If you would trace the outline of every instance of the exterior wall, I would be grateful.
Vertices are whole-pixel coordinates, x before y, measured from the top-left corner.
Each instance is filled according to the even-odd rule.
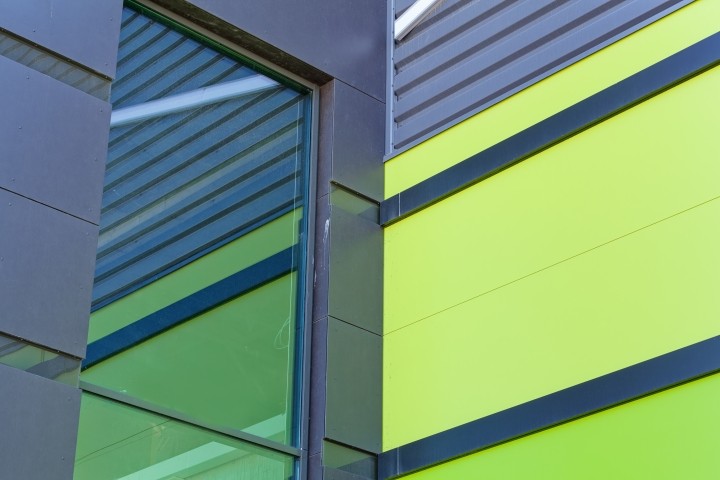
[[[3,408],[0,417],[6,443],[0,454],[3,478],[72,478],[80,396],[77,386],[77,366],[85,351],[103,175],[110,111],[106,93],[115,68],[121,1],[104,1],[89,7],[81,2],[59,5],[40,0],[25,2],[0,2],[0,100],[4,106],[0,127],[0,142],[4,147],[0,170],[0,223],[4,231],[0,243],[0,302],[3,306],[0,335],[14,340],[15,344],[3,349],[0,370]],[[22,361],[23,352],[42,350],[54,357],[75,366],[68,375],[53,375],[51,362],[39,360],[31,366]]]
[[[305,389],[304,419],[312,411],[311,425],[303,425],[302,457],[309,478],[340,478],[375,475],[375,454],[380,448],[381,269],[382,231],[377,222],[377,205],[382,196],[384,115],[386,2],[374,2],[360,9],[352,2],[281,2],[244,5],[241,10],[231,2],[173,2],[157,0],[173,12],[318,86],[320,99],[319,128],[313,149],[320,150],[316,181],[318,231],[323,232],[317,245],[312,334],[312,370],[305,364],[306,387],[313,387]],[[5,116],[0,122],[0,137],[9,148],[0,168],[0,193],[3,207],[0,217],[14,235],[0,240],[0,278],[6,315],[0,325],[0,336],[61,353],[78,365],[85,353],[100,200],[110,112],[108,98],[115,67],[122,2],[118,0],[58,6],[57,2],[34,0],[19,6],[10,1],[0,5],[0,67]],[[71,478],[80,398],[75,371],[72,386],[0,364],[0,376],[6,386],[2,419],[13,445],[1,454],[3,476],[10,478]],[[153,297],[157,305],[173,303],[172,297],[209,279],[166,277],[164,287],[179,289]],[[111,310],[97,312],[111,323],[90,334],[94,340],[131,318],[111,315]],[[135,306],[129,298],[114,310],[128,309],[139,319],[150,306]],[[233,259],[237,265],[256,252],[244,251]],[[357,298],[358,277],[364,298]],[[361,256],[345,245],[364,249]],[[330,240],[338,247],[331,253]],[[356,268],[354,277],[345,273]],[[218,271],[228,266],[215,264]]]
[[[720,393],[720,374],[712,376],[653,395],[519,440],[411,475],[405,478],[420,480],[481,477],[491,479],[522,478],[549,479],[582,479],[633,478],[673,479],[682,478],[708,479],[715,478],[720,467],[715,448],[719,440],[718,431],[720,420],[716,406]]]
[[[385,4],[381,2],[358,10],[356,15],[347,15],[351,5],[341,2],[329,7],[324,1],[299,6],[294,2],[275,3],[271,8],[262,2],[239,9],[230,2],[173,2],[157,1],[159,5],[226,40],[248,50],[260,59],[276,63],[293,74],[318,85],[317,137],[313,138],[317,160],[314,271],[307,279],[314,282],[311,320],[312,332],[305,339],[312,342],[305,357],[312,360],[312,366],[305,369],[304,416],[311,423],[302,425],[303,437],[299,445],[300,457],[309,478],[336,478],[349,475],[374,476],[375,464],[374,455],[380,448],[381,311],[382,231],[377,222],[377,204],[382,194],[383,121]],[[116,326],[131,318],[123,313],[128,307],[136,318],[159,306],[169,303],[188,287],[180,270],[161,280],[157,305],[133,304],[131,296],[96,313]],[[103,333],[92,328],[91,339]],[[224,272],[230,263],[220,261]],[[350,397],[358,403],[349,408]],[[242,258],[233,257],[233,263],[242,262]],[[191,283],[198,284],[190,271]],[[169,284],[174,293],[168,297]],[[202,281],[211,282],[203,275]]]
[[[537,82],[689,2],[676,0],[622,1],[587,0],[583,1],[487,1],[447,0],[439,3],[435,10],[395,46],[392,53],[393,62],[391,116],[388,127],[392,145],[392,154],[403,150]],[[398,1],[395,6],[397,15],[413,2]]]
[[[386,162],[386,199],[380,207],[385,229],[383,440],[381,479],[402,474],[522,436],[696,377],[689,373],[643,391],[632,390],[639,382],[618,380],[683,352],[699,351],[701,343],[720,335],[717,319],[720,307],[715,294],[718,232],[714,220],[719,212],[716,162],[719,152],[713,131],[719,119],[711,100],[720,83],[715,54],[687,75],[611,111],[554,137],[552,131],[575,122],[593,107],[650,79],[650,66],[662,63],[672,75],[680,75],[678,59],[696,58],[689,48],[718,32],[718,2],[694,2]],[[635,478],[648,469],[663,479],[696,467],[697,478],[708,478],[717,467],[705,449],[690,464],[680,456],[665,456],[653,466],[655,448],[664,452],[664,441],[690,428],[693,440],[672,445],[690,456],[714,434],[699,421],[682,428],[669,423],[667,436],[657,435],[649,418],[684,410],[713,379],[699,381],[416,474],[410,478],[462,478],[486,475],[490,478],[608,478]],[[615,440],[620,431],[637,431],[636,440],[650,446],[624,450],[619,473],[599,448],[611,436],[620,450],[624,440]],[[545,143],[504,163],[493,164],[537,137]],[[635,391],[582,410],[586,398],[624,391]],[[475,441],[483,430],[497,432],[495,440]],[[705,374],[720,367],[704,353]],[[599,465],[590,476],[582,466]]]
[[[381,374],[382,230],[378,224],[377,205],[382,196],[383,182],[382,154],[384,149],[386,2],[371,2],[359,8],[355,2],[258,2],[240,7],[232,2],[196,0],[179,2],[160,0],[159,4],[301,77],[320,86],[317,141],[317,167],[312,307],[309,380],[305,394],[308,421],[303,456],[307,456],[307,477],[335,479],[375,476],[375,456],[381,446]]]

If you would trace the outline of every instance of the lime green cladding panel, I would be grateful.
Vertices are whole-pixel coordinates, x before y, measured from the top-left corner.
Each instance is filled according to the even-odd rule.
[[[681,84],[523,162],[385,229],[384,444],[386,450],[720,334],[720,301],[715,290],[720,281],[720,182],[720,143],[716,140],[720,116],[716,93],[720,87],[720,67]]]
[[[392,159],[385,165],[385,196],[389,197],[548,117],[633,74],[717,32],[720,15],[720,2],[716,0],[699,0],[607,47],[509,98]]]
[[[707,480],[720,478],[720,456],[717,449],[720,444],[720,374],[711,376],[523,438],[404,477],[409,480],[481,479],[488,480],[576,480],[635,480],[639,479],[672,480],[682,479]]]
[[[385,229],[386,285],[384,333],[390,333],[460,303],[505,285],[669,217],[720,195],[720,142],[715,138],[720,121],[720,109],[712,101],[720,87],[720,68],[715,68],[480,183]]]
[[[716,199],[537,273],[463,303],[384,337],[384,449],[389,449],[505,409],[720,334],[720,298],[716,295],[720,279],[720,221],[720,199]]]

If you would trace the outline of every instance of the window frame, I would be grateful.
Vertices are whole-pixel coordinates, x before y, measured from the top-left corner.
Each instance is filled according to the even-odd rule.
[[[197,24],[188,19],[150,1],[124,0],[124,6],[133,9],[170,27],[178,32],[247,66],[289,88],[311,96],[310,101],[305,102],[305,117],[310,123],[305,129],[308,151],[304,156],[304,168],[307,178],[304,182],[304,209],[298,244],[304,253],[303,260],[298,266],[296,336],[294,371],[292,442],[286,445],[231,428],[222,428],[206,425],[185,415],[103,387],[80,381],[81,390],[124,404],[169,417],[188,424],[215,431],[237,439],[295,457],[294,478],[307,479],[310,376],[310,355],[313,296],[314,234],[316,207],[320,95],[320,87],[253,53],[249,52],[231,41]],[[220,243],[209,248],[204,255],[224,245]],[[98,304],[93,311],[111,303],[114,299],[107,303]],[[122,294],[130,293],[140,287]]]

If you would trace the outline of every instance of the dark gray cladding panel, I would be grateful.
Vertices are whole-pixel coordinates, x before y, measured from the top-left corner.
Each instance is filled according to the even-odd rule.
[[[393,108],[392,143],[396,153],[486,108],[686,4],[691,0],[573,0],[561,2],[553,0],[445,0],[439,8],[419,25],[394,48]]]
[[[0,57],[0,102],[3,112],[0,116],[0,143],[3,147],[0,165],[0,186],[94,223],[98,223],[109,128],[110,108],[109,104],[9,59]]]
[[[327,363],[326,438],[370,452],[380,452],[382,404],[382,337],[328,316]]]
[[[122,4],[122,0],[80,0],[68,1],[46,0],[0,0],[0,27],[43,47],[70,59],[110,78],[114,77]]]
[[[0,448],[0,464],[2,468],[2,479],[43,479],[72,480],[81,390],[10,367],[0,364],[0,405],[0,423],[2,430],[2,448]]]
[[[330,266],[329,277],[330,285],[328,299],[330,315],[377,334],[382,334],[383,258],[383,229],[374,221],[364,218],[333,201],[330,220]]]
[[[333,181],[371,198],[378,199],[383,198],[383,165],[385,105],[379,101],[335,79],[321,90],[321,115],[320,119],[324,142],[320,146],[322,158],[319,178],[318,197],[328,193],[329,181]]]
[[[254,44],[251,38],[237,39],[256,53],[269,55],[270,59],[284,67],[283,52],[380,100],[385,97],[386,27],[386,1],[376,0],[360,2],[356,0],[287,0],[244,2],[221,0],[194,0],[188,1],[164,0],[159,3],[180,12],[184,3],[194,6],[236,27],[265,45]],[[273,47],[281,52],[262,51],[263,47]]]
[[[0,227],[3,233],[0,237],[0,304],[3,308],[0,324],[0,331],[25,340],[79,357],[84,357],[97,236],[97,227],[90,223],[68,215],[7,191],[0,189]]]

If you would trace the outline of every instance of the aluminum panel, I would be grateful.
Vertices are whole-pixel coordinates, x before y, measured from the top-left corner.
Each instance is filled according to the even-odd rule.
[[[2,427],[3,447],[0,451],[0,462],[3,478],[14,479],[43,479],[72,480],[80,400],[80,390],[69,386],[0,364],[0,383],[3,387],[0,394],[0,401],[3,407],[0,413],[0,423]]]
[[[102,100],[108,100],[110,93],[110,87],[111,81],[88,70],[80,67],[58,56],[4,31],[0,30],[0,55],[11,59],[98,98]]]
[[[380,452],[382,401],[382,337],[328,316],[327,390],[326,433],[327,438],[371,452]]]
[[[3,315],[0,324],[0,330],[10,335],[78,357],[84,357],[93,276],[94,256],[97,240],[97,226],[47,207],[0,188],[0,224],[5,235],[0,235],[0,302],[3,306]]]
[[[84,0],[69,2],[58,2],[54,0],[26,0],[19,2],[12,0],[0,0],[0,26],[30,41],[70,59],[110,78],[114,77],[122,0]]]
[[[341,82],[336,81],[334,98],[333,159],[333,180],[374,199],[381,199],[383,195],[383,171],[382,159],[384,144],[384,126],[385,104]]]
[[[476,0],[448,0],[394,48],[393,106],[392,145],[394,152],[399,152],[569,65],[689,2],[685,0],[611,1],[506,1],[480,2]]]
[[[382,334],[382,292],[383,276],[382,259],[383,245],[382,228],[376,223],[349,212],[333,204],[330,222],[330,263],[329,314],[342,320],[377,334]]]
[[[108,135],[110,112],[109,104],[9,59],[0,57],[0,102],[3,106],[3,114],[0,118],[0,142],[3,146],[3,158],[0,164],[0,187],[10,190],[62,211],[94,223],[98,222]]]

